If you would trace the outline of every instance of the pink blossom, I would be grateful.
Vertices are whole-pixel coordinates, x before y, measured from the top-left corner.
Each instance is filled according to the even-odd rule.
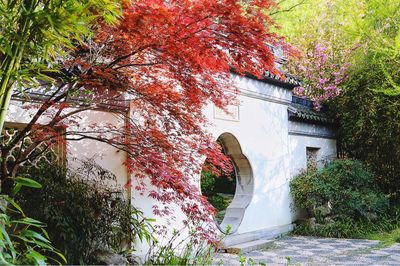
[[[328,46],[321,43],[315,44],[314,51],[310,51],[304,56],[300,66],[297,66],[297,70],[302,78],[307,90],[304,86],[300,86],[294,89],[294,94],[295,94],[301,97],[306,97],[314,102],[314,109],[320,110],[323,102],[339,96],[341,92],[340,86],[343,82],[346,76],[346,72],[349,66],[349,63],[344,63],[340,65],[332,61],[328,47]]]

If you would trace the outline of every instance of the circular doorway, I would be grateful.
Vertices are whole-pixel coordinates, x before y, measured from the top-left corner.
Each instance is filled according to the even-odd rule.
[[[217,141],[221,146],[225,154],[230,157],[234,167],[234,170],[230,176],[224,176],[216,177],[209,173],[202,172],[201,187],[202,194],[207,197],[209,201],[217,210],[217,214],[215,219],[219,229],[224,233],[235,233],[242,221],[247,207],[249,204],[253,195],[254,187],[253,172],[249,161],[242,151],[240,144],[234,135],[230,133],[222,133],[217,140]]]

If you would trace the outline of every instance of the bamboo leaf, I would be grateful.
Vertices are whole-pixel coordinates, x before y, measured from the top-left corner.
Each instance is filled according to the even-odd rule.
[[[19,177],[14,178],[14,179],[16,183],[22,185],[20,186],[24,186],[34,188],[41,188],[42,186],[41,184],[34,180],[29,178]]]

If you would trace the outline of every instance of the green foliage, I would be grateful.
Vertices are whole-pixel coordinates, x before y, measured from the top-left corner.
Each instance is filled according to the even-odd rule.
[[[211,172],[209,171],[203,171],[201,175],[201,184],[202,194],[206,196],[211,196],[217,194],[215,193],[233,194],[235,193],[236,185],[236,177],[235,172],[232,172],[232,175],[228,177],[222,174],[221,176],[217,176]]]
[[[385,5],[380,1],[373,0],[364,5],[364,17],[358,28],[358,34],[367,44],[354,55],[356,62],[350,69],[343,95],[334,104],[336,114],[340,122],[340,141],[339,146],[342,153],[348,156],[357,158],[365,162],[376,174],[379,185],[386,192],[392,194],[393,199],[400,200],[400,183],[398,179],[400,172],[400,140],[399,136],[400,128],[400,91],[398,87],[400,83],[400,47],[397,40],[400,33],[400,11],[398,1],[385,1]]]
[[[201,176],[201,191],[203,195],[208,197],[216,194],[215,189],[216,176],[209,171],[202,171]]]
[[[120,14],[118,2],[109,0],[13,0],[0,0],[0,107],[0,135],[2,130],[6,114],[13,90],[13,85],[17,81],[20,88],[31,86],[33,82],[37,85],[38,80],[51,80],[51,72],[58,71],[56,66],[66,51],[71,51],[83,40],[91,35],[96,23],[103,21],[107,23],[115,23]]]
[[[230,177],[224,175],[218,176],[209,171],[203,171],[201,175],[201,190],[203,195],[207,197],[208,202],[217,210],[216,219],[218,223],[222,222],[225,214],[225,211],[232,201],[235,192],[236,186],[236,177],[234,171]]]
[[[340,140],[339,145],[341,152],[345,155],[360,159],[366,163],[376,174],[376,179],[381,188],[387,193],[392,193],[393,197],[399,199],[400,182],[398,180],[400,173],[400,138],[397,136],[400,131],[400,96],[389,96],[382,94],[377,94],[374,90],[378,88],[388,88],[388,85],[382,80],[383,76],[380,69],[371,65],[358,72],[358,76],[355,75],[348,79],[348,87],[341,98],[337,100],[335,110],[338,117],[341,121],[339,131]],[[395,68],[396,64],[389,64],[388,66]],[[399,70],[400,64],[396,63]]]
[[[207,198],[209,202],[217,211],[217,213],[215,217],[216,222],[219,224],[222,222],[225,215],[225,211],[228,207],[232,201],[233,197],[233,195],[227,194],[215,194]]]
[[[144,265],[214,265],[213,258],[217,245],[222,242],[223,238],[231,233],[231,227],[229,224],[226,229],[226,233],[218,239],[208,237],[211,235],[206,235],[200,231],[210,225],[202,222],[200,224],[196,224],[184,223],[184,226],[178,230],[174,229],[173,230],[171,235],[169,235],[170,230],[168,227],[168,231],[160,230],[162,237],[159,239],[168,240],[165,242],[160,242],[155,239],[152,240],[149,251],[146,256],[147,259]],[[221,265],[224,263],[220,260],[216,265]],[[186,237],[182,237],[182,235],[187,235]]]
[[[23,65],[28,62],[35,63],[37,67],[42,62],[54,62],[58,56],[64,54],[66,48],[70,49],[92,34],[93,24],[102,20],[108,23],[116,23],[120,14],[118,1],[100,0],[51,0],[47,1],[37,0],[28,1],[24,0],[11,1],[3,0],[0,3],[0,24],[10,26],[1,28],[0,47],[0,55],[17,56],[13,52],[14,45],[19,44],[23,49],[23,53],[20,58]],[[18,35],[25,32],[25,36]]]
[[[241,254],[240,253],[238,257],[240,265],[240,266],[244,266],[246,265],[250,266],[259,265],[265,265],[265,263],[261,262],[256,263],[256,261],[251,258],[247,258]]]
[[[203,171],[201,179],[201,186],[202,194],[207,197],[209,202],[218,212],[224,210],[228,207],[230,203],[227,198],[222,196],[218,193],[222,192],[227,193],[231,192],[231,189],[230,189],[232,181],[223,176],[222,177],[218,177],[214,174],[208,171]]]
[[[215,194],[208,198],[209,202],[218,210],[216,211],[221,211],[226,209],[229,205],[230,203],[229,199],[218,194]]]
[[[42,184],[41,194],[32,189],[23,189],[17,197],[29,215],[46,223],[52,243],[65,254],[70,264],[91,263],[98,263],[94,255],[98,250],[111,249],[117,253],[130,252],[130,241],[136,239],[150,241],[152,229],[149,219],[144,218],[141,212],[131,207],[130,202],[123,198],[123,191],[115,183],[115,176],[95,164],[93,160],[83,161],[82,167],[74,171],[70,171],[67,176],[64,170],[56,167],[29,168],[25,176],[29,176]]]
[[[55,264],[61,264],[67,262],[64,256],[54,248],[45,229],[46,224],[26,216],[19,204],[9,197],[5,195],[0,195],[0,264],[5,265],[21,264],[32,265],[44,265],[48,263]],[[19,178],[17,182],[17,186],[39,187],[35,181],[24,178]]]
[[[163,247],[158,254],[153,254],[150,261],[148,261],[144,264],[151,265],[210,265],[212,260],[213,248],[208,245],[205,247],[201,248],[201,251],[197,250],[195,246],[192,242],[186,245],[184,249],[177,253],[175,249],[171,247],[167,246]]]
[[[212,257],[214,253],[215,247],[208,242],[208,240],[203,237],[197,235],[197,230],[196,225],[193,229],[188,223],[179,230],[174,229],[172,236],[169,237],[167,243],[161,243],[154,239],[146,256],[147,259],[144,265],[211,265]],[[182,233],[189,233],[189,235],[182,239]],[[166,239],[168,233],[165,233],[162,239]]]
[[[316,43],[321,42],[328,46],[331,58],[335,63],[342,65],[346,62],[350,63],[347,73],[347,78],[341,86],[343,95],[330,104],[333,112],[340,124],[338,139],[339,151],[343,156],[359,159],[368,165],[375,173],[378,184],[386,193],[390,193],[394,200],[400,201],[400,183],[397,179],[400,175],[400,140],[399,136],[400,126],[400,16],[399,0],[350,0],[346,1],[332,0],[327,1],[311,0],[286,0],[281,2],[282,10],[288,11],[279,13],[274,16],[282,26],[279,32],[285,36],[304,53],[311,52]],[[354,49],[351,54],[343,54],[343,51]]]
[[[373,221],[369,220],[362,220],[356,221],[348,217],[323,224],[320,224],[313,226],[308,223],[301,224],[295,227],[293,234],[322,237],[341,238],[350,238],[373,239],[382,240],[382,235],[386,235],[384,243],[388,243],[387,238],[392,234],[387,232],[393,232],[393,234],[399,230],[400,226],[399,218],[382,215]]]
[[[383,246],[390,246],[396,243],[400,243],[400,225],[397,225],[397,228],[394,229],[389,231],[382,231],[374,232],[367,234],[366,238],[368,239],[375,240],[379,240]]]
[[[307,209],[312,218],[298,225],[294,231],[295,234],[326,237],[349,238],[376,238],[377,235],[400,228],[400,211],[389,208],[389,200],[378,188],[374,179],[374,175],[358,160],[337,160],[320,170],[313,169],[309,171],[305,172],[294,178],[290,184],[291,192],[296,207]]]
[[[360,37],[356,33],[355,27],[362,19],[360,16],[360,10],[362,6],[358,0],[339,1],[335,0],[324,1],[316,0],[285,0],[280,2],[280,11],[273,15],[273,16],[281,26],[279,33],[286,37],[290,43],[296,47],[304,54],[310,52],[312,53],[315,46],[319,43],[326,44],[328,52],[329,58],[332,62],[340,65],[351,60],[347,54],[342,52],[350,50],[356,46],[359,42]],[[293,64],[299,63],[297,58],[292,58]]]
[[[374,180],[374,175],[358,161],[350,160],[336,160],[320,170],[312,169],[299,175],[292,180],[290,184],[291,194],[294,200],[295,207],[307,209],[313,216],[318,216],[321,212],[325,211],[324,217],[328,214],[355,219],[369,218],[373,215],[384,213],[388,208],[389,203],[387,198],[376,186]]]

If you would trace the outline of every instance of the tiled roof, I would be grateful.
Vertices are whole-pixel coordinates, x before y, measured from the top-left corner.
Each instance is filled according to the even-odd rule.
[[[276,75],[273,74],[268,71],[266,71],[264,75],[264,77],[274,79],[284,83],[290,84],[295,86],[300,86],[301,84],[301,80],[295,76],[290,74],[286,72],[283,72],[283,76],[284,78],[283,80]]]
[[[268,71],[266,71],[263,78],[259,78],[251,74],[247,73],[244,75],[248,78],[275,85],[285,88],[290,89],[290,90],[296,87],[301,85],[301,80],[298,78],[286,72],[282,72],[283,76],[283,78],[279,77],[280,76],[275,75]],[[234,73],[237,73],[234,69],[230,70]]]
[[[288,108],[289,120],[296,121],[300,121],[312,123],[329,124],[335,124],[335,120],[327,115],[325,111],[317,111],[313,109],[313,105],[312,101],[293,96],[292,101]]]

